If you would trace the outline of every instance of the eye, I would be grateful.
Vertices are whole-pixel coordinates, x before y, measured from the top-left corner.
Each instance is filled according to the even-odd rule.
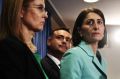
[[[38,8],[41,12],[46,10],[45,9],[43,6],[39,6]]]
[[[56,36],[56,38],[60,40],[64,40],[64,37],[62,36]]]
[[[98,20],[97,23],[97,24],[101,24],[99,25],[103,24],[103,21],[102,20]]]
[[[41,12],[42,12],[46,11],[44,6],[42,5],[34,5],[33,9],[34,8],[35,8],[39,10]]]
[[[71,40],[68,36],[66,39],[67,42],[71,42]]]
[[[90,26],[93,26],[94,22],[95,21],[91,19],[86,21],[88,22],[86,24]]]

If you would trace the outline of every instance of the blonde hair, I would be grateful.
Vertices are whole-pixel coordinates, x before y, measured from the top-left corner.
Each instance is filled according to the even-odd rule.
[[[13,35],[17,36],[19,32],[20,27],[21,29],[20,24],[20,20],[21,22],[20,17],[20,12],[22,8],[23,2],[23,0],[3,0],[2,7],[1,18],[0,19],[1,19],[0,34],[0,40],[12,35]]]
[[[22,29],[21,25],[22,27],[21,23],[22,25],[21,20],[20,13],[22,9],[23,8],[27,8],[26,4],[27,6],[29,3],[30,2],[34,0],[3,0],[2,3],[2,8],[0,20],[0,40],[1,40],[7,37],[11,36],[15,36],[21,40],[23,39],[22,36],[21,27]]]

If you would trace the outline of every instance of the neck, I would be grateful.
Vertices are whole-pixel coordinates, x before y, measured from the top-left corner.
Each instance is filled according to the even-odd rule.
[[[24,42],[33,53],[35,53],[37,49],[35,45],[33,44],[32,40],[34,36],[34,32],[29,30],[26,26],[23,26],[22,28],[22,32],[23,40]]]
[[[98,47],[98,43],[94,43],[92,44],[91,45],[94,53],[96,56],[96,54]]]
[[[62,60],[61,59],[63,55],[64,54],[59,51],[51,50],[49,50],[48,53],[52,55],[58,59],[58,60]]]
[[[23,32],[24,42],[27,42],[25,43],[30,42],[31,42],[34,36],[34,32],[25,30]]]

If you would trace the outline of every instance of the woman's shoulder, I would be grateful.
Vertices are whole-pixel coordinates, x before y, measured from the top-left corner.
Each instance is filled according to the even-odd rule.
[[[83,50],[78,46],[68,49],[68,52],[79,52]]]
[[[24,43],[19,40],[15,37],[9,37],[7,38],[6,38],[0,41],[0,49],[4,49],[15,50],[19,50],[24,49],[24,45],[25,47]]]
[[[74,56],[81,56],[83,54],[83,50],[79,47],[78,46],[71,48],[67,50],[65,54],[68,54],[66,55],[70,54]]]

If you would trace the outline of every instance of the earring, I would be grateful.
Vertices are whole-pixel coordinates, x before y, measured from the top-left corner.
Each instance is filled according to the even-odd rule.
[[[81,38],[83,36],[81,32],[79,31],[78,31]]]
[[[80,37],[82,37],[83,36],[80,32]]]

